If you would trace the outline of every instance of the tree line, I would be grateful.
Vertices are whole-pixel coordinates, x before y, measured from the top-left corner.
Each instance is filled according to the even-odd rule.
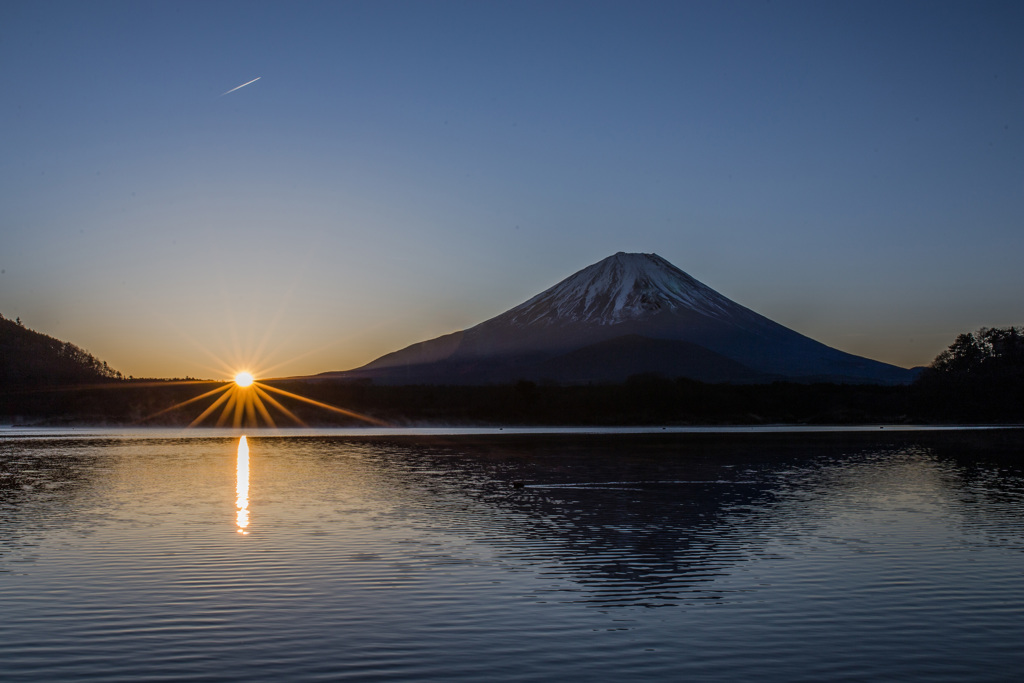
[[[971,333],[960,334],[948,348],[938,355],[931,365],[924,370],[912,387],[921,410],[941,420],[955,419],[981,421],[1003,421],[1024,422],[1024,327],[1011,326],[1004,328],[983,328]]]
[[[421,424],[559,425],[812,424],[856,424],[926,422],[1024,422],[1024,328],[985,328],[960,336],[907,386],[781,382],[747,385],[713,384],[649,374],[635,376],[620,384],[573,386],[530,382],[485,386],[379,386],[368,382],[295,380],[270,383],[293,393],[382,419],[397,426]],[[14,355],[23,359],[39,352],[50,360],[36,367],[20,370],[19,383],[9,383],[10,363],[3,362],[4,381],[0,388],[0,417],[21,416],[31,421],[67,419],[100,423],[187,424],[206,406],[201,401],[148,422],[146,418],[208,389],[174,382],[133,384],[78,347],[33,332],[19,337],[22,347]],[[307,425],[358,425],[362,423],[300,402],[287,405]],[[17,323],[0,318],[0,354],[13,347],[7,327]],[[41,391],[37,389],[82,384],[78,390]],[[54,372],[66,360],[71,370]]]

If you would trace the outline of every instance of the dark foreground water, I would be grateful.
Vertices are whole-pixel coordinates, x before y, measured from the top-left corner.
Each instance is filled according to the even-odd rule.
[[[14,430],[0,431],[0,680],[563,680],[570,676],[598,680],[1012,680],[1024,669],[1024,475],[1021,432],[600,435],[267,436],[249,432],[244,453],[238,436],[204,432],[21,436]]]

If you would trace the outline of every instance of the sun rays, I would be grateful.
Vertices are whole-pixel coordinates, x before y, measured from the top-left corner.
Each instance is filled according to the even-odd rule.
[[[208,399],[213,399],[189,424],[189,428],[207,425],[222,427],[241,428],[278,427],[283,416],[285,424],[306,427],[307,423],[281,402],[277,397],[313,406],[321,410],[377,426],[389,426],[386,422],[351,410],[332,405],[258,381],[249,371],[239,371],[233,379],[211,390],[185,400],[143,418],[139,423],[146,423],[156,418]]]
[[[293,284],[283,289],[284,298],[276,313],[268,316],[263,312],[246,316],[249,324],[239,326],[237,318],[238,306],[226,297],[236,289],[224,286],[221,293],[225,297],[224,316],[225,324],[212,343],[204,343],[172,325],[174,330],[208,360],[200,366],[212,377],[225,378],[221,380],[198,381],[193,379],[135,383],[130,386],[159,388],[188,384],[207,385],[208,390],[163,408],[135,421],[138,425],[155,424],[157,420],[195,427],[206,426],[241,428],[308,426],[307,420],[319,423],[317,412],[339,416],[362,424],[386,427],[390,424],[371,416],[295,393],[298,385],[305,394],[307,385],[280,374],[298,359],[337,344],[337,340],[318,348],[296,354],[285,350],[279,330],[288,307],[284,304],[294,295],[297,285]],[[287,380],[291,391],[275,386]],[[183,398],[179,392],[174,399]]]
[[[213,375],[232,379],[205,383],[219,385],[210,390],[167,407],[138,420],[136,424],[152,423],[154,419],[196,405],[203,406],[188,423],[188,427],[211,426],[239,429],[246,428],[293,426],[308,427],[305,420],[287,405],[297,403],[373,426],[389,426],[389,424],[376,418],[310,398],[269,384],[287,379],[278,375],[276,380],[257,381],[258,377],[273,377],[286,365],[297,359],[292,353],[275,363],[258,362],[253,359],[280,356],[280,350],[267,349],[273,332],[278,326],[283,310],[261,325],[262,333],[259,339],[239,337],[232,307],[226,306],[225,311],[228,323],[226,327],[230,341],[222,356],[195,339],[185,338],[214,362],[206,367]],[[172,381],[153,384],[155,386],[167,386],[187,382]],[[179,418],[174,422],[184,422]]]

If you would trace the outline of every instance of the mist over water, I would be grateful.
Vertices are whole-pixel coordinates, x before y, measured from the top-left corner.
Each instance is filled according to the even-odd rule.
[[[1023,665],[1020,605],[1024,603],[1024,480],[1018,431],[984,433],[423,435],[362,437],[327,432],[308,436],[233,436],[117,435],[0,437],[0,656],[5,680],[313,679],[317,678],[550,680],[572,675],[601,679],[821,680],[825,678],[1006,679]]]

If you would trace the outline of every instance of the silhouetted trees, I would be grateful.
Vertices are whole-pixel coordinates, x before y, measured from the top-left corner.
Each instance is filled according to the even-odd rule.
[[[774,383],[744,385],[714,384],[656,374],[638,374],[619,384],[563,385],[525,381],[504,385],[474,386],[381,386],[366,382],[324,381],[280,381],[272,384],[302,396],[376,417],[395,424],[590,425],[752,424],[765,423],[848,424],[916,422],[1024,422],[1024,327],[983,328],[973,333],[959,335],[910,386]],[[208,390],[189,383],[119,381],[119,373],[77,346],[41,334],[0,316],[0,417],[23,417],[27,420],[130,423],[160,412],[159,419],[145,424],[187,424],[211,402],[189,404],[181,410],[161,412]],[[297,401],[288,405],[303,421],[313,425],[357,425],[362,423]]]
[[[1003,328],[982,328],[972,333],[959,334],[948,348],[938,355],[931,365],[924,371],[914,385],[917,401],[925,412],[943,420],[953,419],[981,421],[1024,421],[1024,327]]]
[[[1018,373],[1024,368],[1024,328],[1010,327],[1008,328],[982,328],[973,333],[960,334],[949,348],[938,355],[931,366],[932,370],[949,375],[976,375]]]
[[[19,319],[12,321],[0,316],[0,385],[6,388],[19,387],[41,387],[82,384],[115,380],[120,374],[104,362],[77,346],[34,331],[25,327]]]

